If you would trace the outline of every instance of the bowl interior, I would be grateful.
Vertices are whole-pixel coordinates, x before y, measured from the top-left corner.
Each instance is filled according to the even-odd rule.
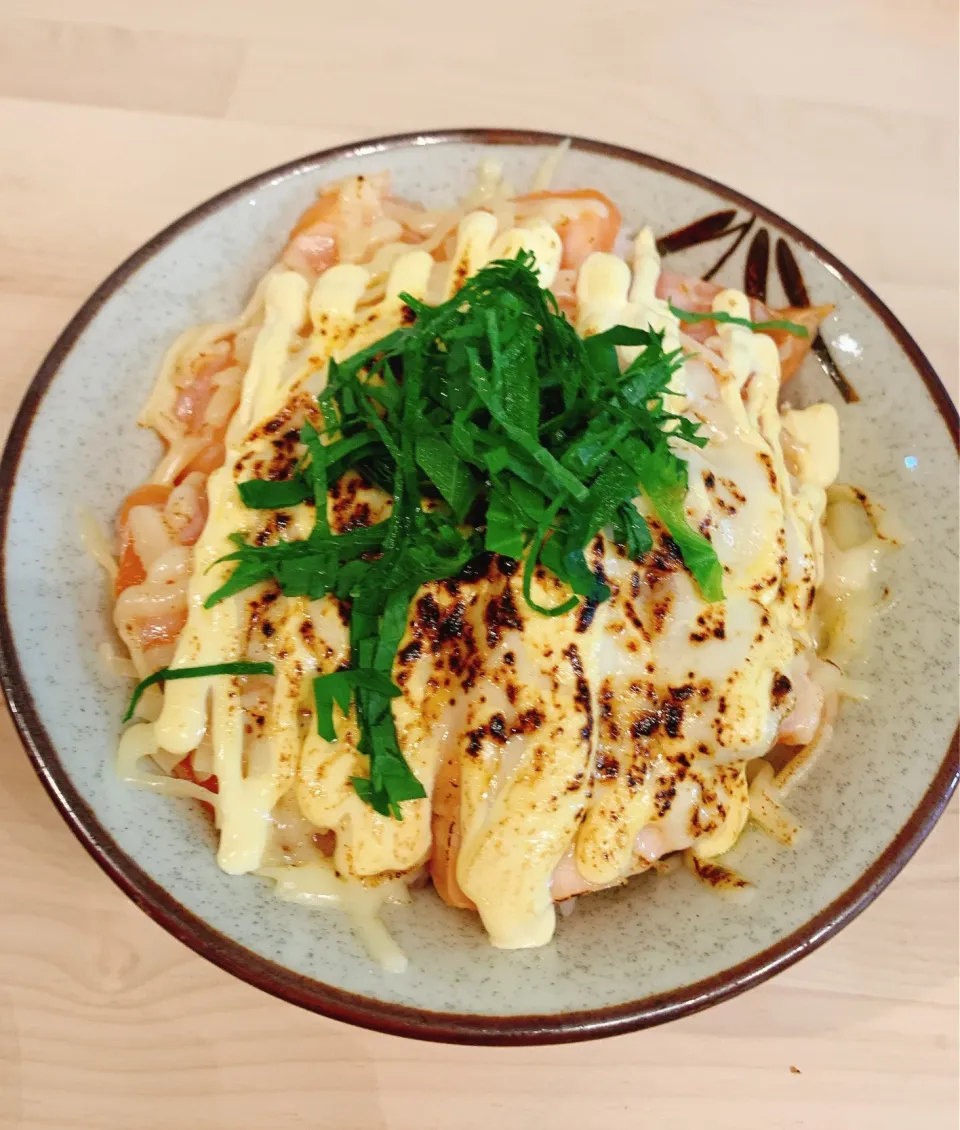
[[[554,945],[538,951],[500,952],[489,947],[474,916],[444,908],[431,892],[420,892],[412,907],[387,910],[388,925],[412,961],[406,975],[387,974],[371,962],[338,912],[279,902],[263,880],[230,878],[215,867],[210,827],[196,807],[128,788],[113,776],[113,756],[128,687],[102,674],[96,648],[109,635],[103,576],[78,545],[78,513],[85,507],[109,526],[124,493],[144,478],[159,455],[158,442],[133,424],[165,348],[179,331],[195,322],[231,316],[278,251],[289,226],[320,184],[354,171],[392,170],[396,193],[438,205],[465,191],[480,159],[494,155],[522,188],[548,150],[544,144],[497,144],[457,140],[324,158],[259,183],[204,212],[140,264],[104,301],[58,367],[29,427],[10,497],[5,554],[6,615],[23,682],[14,695],[30,694],[65,774],[100,822],[88,835],[110,842],[187,909],[245,948],[307,978],[377,1000],[443,1012],[502,1016],[569,1013],[615,1006],[687,987],[756,957],[810,921],[874,864],[912,815],[941,765],[956,722],[953,664],[957,652],[955,450],[932,395],[884,322],[837,272],[787,235],[813,301],[837,305],[823,332],[832,355],[863,399],[846,405],[816,360],[809,359],[790,396],[799,403],[824,398],[838,405],[843,429],[843,478],[864,486],[904,521],[916,540],[888,563],[891,604],[876,626],[868,677],[876,689],[869,704],[845,706],[830,753],[790,801],[812,836],[804,850],[792,852],[748,829],[730,860],[760,888],[747,908],[722,901],[684,873],[638,879],[624,889],[580,900],[575,915],[560,920]],[[705,187],[619,156],[574,147],[560,167],[559,183],[597,185],[620,203],[628,231],[648,222],[659,235],[734,205]],[[669,264],[694,271],[707,269],[732,242],[729,237],[672,255]],[[716,277],[742,286],[746,239]],[[775,270],[770,270],[770,299],[782,300]],[[779,228],[761,218],[775,243]]]

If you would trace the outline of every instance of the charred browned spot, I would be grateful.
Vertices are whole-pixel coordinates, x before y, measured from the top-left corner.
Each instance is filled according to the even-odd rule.
[[[484,620],[487,626],[486,640],[489,647],[494,647],[500,639],[503,631],[509,629],[520,630],[523,626],[523,621],[516,607],[511,590],[507,588],[500,596],[491,598],[484,609]]]
[[[712,633],[714,638],[721,640],[725,639],[725,627],[722,622],[714,627]]]
[[[619,774],[620,768],[618,760],[610,754],[604,753],[598,757],[595,770],[595,778],[602,780],[612,780],[617,778]]]
[[[745,504],[747,500],[745,496],[734,481],[726,478],[721,478],[721,483],[733,499],[740,504]]]
[[[576,632],[583,633],[587,631],[593,622],[598,605],[598,601],[591,599],[587,599],[581,604],[577,614],[575,629]]]
[[[280,452],[288,452],[295,447],[297,432],[288,432],[283,435],[274,437],[270,442],[275,451]],[[291,433],[294,437],[293,441],[290,439]]]
[[[767,451],[758,451],[757,457],[766,470],[768,479],[772,490],[778,491],[778,479],[772,458]]]
[[[582,676],[578,675],[576,682],[576,691],[574,697],[574,701],[581,710],[589,716],[591,713],[591,706],[588,682]]]
[[[792,684],[789,678],[782,673],[775,673],[772,685],[772,695],[773,701],[776,705],[783,700],[792,690]]]
[[[579,772],[574,775],[571,781],[566,785],[566,792],[575,792],[581,790],[585,778],[583,772]],[[585,814],[585,810],[581,809],[578,813],[578,820]]]
[[[515,654],[511,651],[504,652],[503,660],[504,664],[509,667],[514,667],[516,660]]]
[[[725,696],[721,695],[718,700],[717,706],[718,713],[722,715],[726,713],[727,707],[727,701]]]
[[[469,756],[476,757],[480,754],[485,733],[484,728],[478,728],[468,732],[466,751]]]
[[[489,729],[491,735],[498,743],[502,744],[506,742],[508,735],[508,731],[506,721],[502,714],[497,713],[490,718]]]
[[[662,633],[665,624],[670,614],[672,601],[671,599],[664,599],[653,604],[652,613],[654,628],[657,633]]]
[[[439,642],[446,642],[453,639],[460,639],[464,633],[464,618],[465,606],[463,600],[458,600],[442,619],[439,626],[438,635]]]
[[[432,594],[426,593],[416,602],[415,613],[415,620],[418,626],[432,635],[438,630],[440,618],[440,608]]]
[[[264,636],[268,638],[272,637],[276,631],[275,626],[270,621],[266,620],[261,623],[261,631]]]
[[[710,471],[706,471],[703,475],[704,484],[708,490],[714,490],[716,483],[715,475]]]
[[[706,633],[700,632],[695,632],[690,634],[689,638],[691,643],[698,643],[705,642],[708,637]]]
[[[664,727],[669,737],[674,738],[680,737],[682,733],[683,715],[683,708],[677,705],[670,703],[663,706],[663,715]]]
[[[544,721],[544,715],[538,708],[532,708],[521,713],[516,719],[510,728],[510,734],[529,734],[534,732],[542,726]]]
[[[583,667],[578,648],[575,644],[571,644],[562,652],[563,656],[569,660],[574,674],[579,677],[583,677]]]
[[[469,275],[469,267],[466,261],[462,260],[454,265],[452,276],[452,288],[455,292],[462,288]]]
[[[631,597],[636,598],[639,593],[641,580],[639,572],[635,569],[631,572],[630,585]]]
[[[493,555],[493,562],[498,571],[505,577],[509,578],[515,574],[519,566],[519,562],[515,559],[501,555]]]
[[[632,763],[627,771],[626,776],[626,784],[631,791],[635,791],[643,785],[649,768],[643,764]]]
[[[421,657],[422,653],[422,645],[420,639],[414,639],[403,648],[399,652],[398,656],[400,663],[406,665],[415,661]]]
[[[613,691],[608,681],[605,681],[599,696],[599,706],[601,717],[605,719],[610,717],[612,713],[612,707]]]
[[[683,702],[689,699],[695,693],[695,689],[690,683],[676,688],[669,688],[669,693],[672,699],[677,702]]]
[[[547,767],[546,750],[541,746],[536,746],[533,750],[530,765],[532,772],[538,775],[542,775],[545,771]]]
[[[646,712],[631,724],[631,735],[635,740],[638,739],[648,737],[656,730],[660,723],[660,718],[658,714],[654,712]]]
[[[506,685],[505,692],[511,705],[515,704],[519,694],[519,689],[516,684],[511,682]]]
[[[369,527],[373,522],[373,516],[369,503],[363,502],[355,506],[350,513],[349,517],[343,523],[340,528],[342,533],[346,534],[358,529]]]
[[[658,816],[662,818],[670,808],[676,796],[676,787],[672,784],[665,784],[659,789],[655,795],[655,800]]]
[[[351,602],[346,600],[340,600],[336,598],[336,611],[339,619],[344,627],[349,627],[351,618]]]
[[[744,888],[749,886],[748,882],[734,872],[720,865],[707,860],[700,859],[691,854],[694,871],[701,880],[718,889]]]
[[[668,534],[664,533],[661,537],[662,548],[667,560],[671,563],[671,568],[682,565],[683,560],[682,553],[678,545],[672,537]]]
[[[624,613],[631,624],[642,636],[648,643],[650,639],[649,635],[637,611],[631,602],[625,602],[623,606]]]

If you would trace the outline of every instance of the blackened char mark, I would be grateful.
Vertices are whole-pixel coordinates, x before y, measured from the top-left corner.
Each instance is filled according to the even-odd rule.
[[[458,600],[452,609],[443,618],[438,629],[438,638],[442,643],[454,639],[460,639],[464,633],[464,619],[465,605],[463,600]]]
[[[669,737],[674,738],[682,736],[683,713],[682,706],[670,703],[664,705],[663,709],[664,727]]]
[[[581,605],[578,612],[575,630],[579,633],[583,633],[587,631],[594,620],[598,604],[596,600],[591,598],[584,601]]]
[[[426,592],[416,603],[416,622],[421,631],[431,635],[435,634],[439,628],[440,618],[440,609],[432,594]]]
[[[563,654],[569,661],[576,680],[576,688],[574,699],[576,706],[585,714],[586,718],[580,732],[581,739],[588,742],[593,732],[593,714],[589,686],[585,677],[581,658],[576,644],[571,644],[564,650]]]
[[[809,307],[811,303],[798,263],[789,246],[783,238],[778,238],[775,247],[775,260],[779,277],[788,301],[793,307]],[[818,332],[813,341],[811,349],[826,374],[833,383],[846,403],[860,402],[860,396],[836,364],[822,335]]]
[[[509,588],[505,588],[501,595],[490,598],[484,610],[484,618],[487,628],[486,637],[489,648],[495,647],[505,629],[521,630],[523,626],[523,621],[515,605],[512,593]]]
[[[766,303],[770,250],[770,241],[768,231],[761,227],[755,234],[750,244],[746,257],[744,271],[744,290],[748,296]]]
[[[494,554],[486,552],[470,560],[458,575],[457,580],[465,582],[473,582],[487,577],[494,559]]]

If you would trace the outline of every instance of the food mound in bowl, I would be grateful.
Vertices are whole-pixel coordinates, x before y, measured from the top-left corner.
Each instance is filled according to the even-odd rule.
[[[405,960],[377,918],[380,907],[431,881],[445,903],[477,912],[494,946],[512,948],[546,945],[556,930],[556,906],[682,857],[700,879],[735,893],[750,885],[721,861],[751,818],[782,843],[796,843],[802,831],[781,801],[828,743],[839,698],[860,693],[849,667],[876,600],[874,561],[892,539],[881,531],[883,512],[859,490],[837,484],[840,427],[831,405],[790,408],[780,398],[830,308],[771,309],[737,291],[664,271],[649,227],[626,239],[616,204],[592,187],[515,193],[488,163],[473,194],[451,209],[433,212],[391,195],[388,176],[353,177],[324,189],[295,225],[285,249],[234,322],[190,328],[172,345],[140,422],[159,433],[166,450],[150,481],[132,491],[119,514],[117,555],[100,553],[115,579],[115,624],[138,683],[119,748],[120,773],[132,782],[209,805],[219,834],[218,862],[227,873],[265,875],[282,898],[340,903],[379,960],[399,969]]]

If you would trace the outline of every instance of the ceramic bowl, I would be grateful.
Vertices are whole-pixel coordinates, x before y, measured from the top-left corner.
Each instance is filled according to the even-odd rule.
[[[907,521],[916,541],[889,561],[887,582],[895,598],[877,626],[868,675],[876,690],[870,703],[845,705],[831,751],[790,801],[812,836],[803,851],[785,850],[750,828],[729,858],[760,889],[745,908],[720,899],[683,872],[637,879],[624,888],[579,900],[576,914],[561,920],[552,946],[507,953],[489,947],[475,917],[446,908],[427,890],[409,907],[387,908],[387,925],[411,959],[406,975],[389,974],[371,962],[339,914],[281,902],[259,878],[232,878],[216,869],[208,823],[197,807],[126,787],[113,775],[112,760],[129,686],[103,676],[95,649],[109,632],[102,576],[78,545],[77,514],[84,506],[109,525],[124,494],[147,475],[160,453],[156,439],[133,424],[166,345],[188,324],[231,316],[277,253],[292,222],[322,183],[352,173],[390,169],[398,195],[439,204],[463,193],[482,159],[494,155],[521,187],[559,137],[521,132],[469,130],[382,139],[310,156],[236,186],[184,216],[131,257],[88,300],[47,356],[20,409],[0,469],[3,540],[0,672],[13,715],[38,774],[82,844],[126,893],[175,936],[227,971],[288,1001],[346,1021],[408,1036],[452,1041],[502,1043],[562,1041],[617,1033],[679,1017],[755,985],[822,943],[863,909],[909,860],[943,808],[956,782],[956,412],[921,351],[879,299],[834,257],[783,219],[732,190],[653,157],[585,140],[575,140],[558,177],[566,185],[597,185],[622,206],[627,231],[648,223],[663,239],[666,264],[767,293],[775,305],[809,299],[837,306],[791,392],[793,401],[829,400],[840,409],[844,478],[863,486]]]

